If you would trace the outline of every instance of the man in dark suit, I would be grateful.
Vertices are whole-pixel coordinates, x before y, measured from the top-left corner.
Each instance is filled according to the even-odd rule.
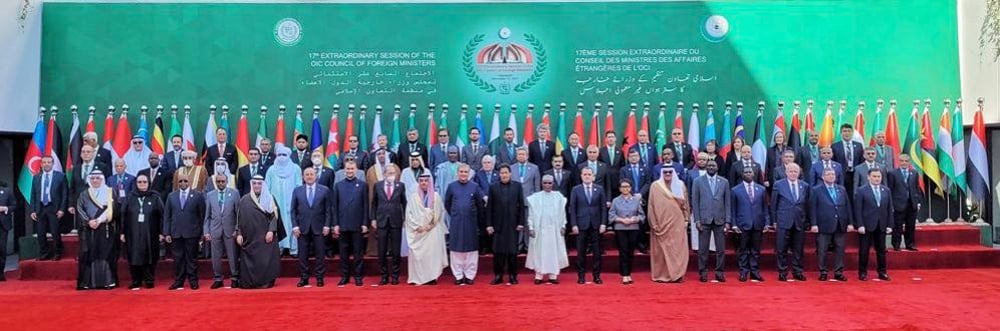
[[[98,139],[97,134],[92,132],[89,132],[84,134],[83,138],[85,146],[91,146],[93,150],[93,160],[98,163],[110,167],[112,160],[112,153],[110,150],[106,149],[99,145],[97,139]],[[84,175],[90,175],[88,173]]]
[[[638,142],[630,147],[630,151],[637,151],[640,155],[640,164],[648,170],[652,171],[652,167],[660,162],[659,157],[656,151],[656,147],[649,141],[649,133],[645,130],[639,130],[637,134]]]
[[[126,164],[123,159],[114,160],[114,174],[107,176],[107,186],[113,190],[115,201],[119,204],[134,189],[136,177],[127,173]]]
[[[675,160],[679,163],[686,169],[688,169],[694,166],[695,157],[693,153],[693,149],[691,145],[683,141],[683,132],[681,128],[674,128],[671,133],[671,142],[665,145],[664,147],[670,147],[674,152]]]
[[[868,177],[870,170],[875,169],[881,169],[883,176],[883,182],[887,182],[888,169],[887,169],[880,163],[876,162],[876,157],[877,153],[874,147],[865,147],[863,156],[864,154],[865,161],[856,167],[853,181],[855,190],[861,187],[869,184]]]
[[[859,280],[866,281],[870,249],[874,247],[877,263],[876,268],[879,280],[888,281],[890,279],[887,273],[886,252],[887,248],[885,240],[887,234],[892,233],[893,215],[893,204],[891,191],[882,184],[883,171],[879,168],[869,169],[868,178],[868,185],[857,188],[854,203],[854,223],[859,235]]]
[[[795,159],[795,152],[791,149],[786,149],[780,155],[781,159],[780,163],[772,168],[772,170],[767,172],[768,182],[773,184],[778,181],[786,178],[786,171],[789,164],[793,164]]]
[[[30,197],[30,203],[32,210],[30,217],[34,222],[39,248],[39,261],[52,259],[60,261],[63,248],[59,223],[59,219],[63,217],[70,200],[67,196],[68,192],[65,173],[52,170],[54,162],[52,156],[43,156],[41,160],[42,169],[33,179]],[[48,244],[46,234],[51,234],[54,242],[54,251]],[[77,199],[73,198],[71,203],[75,206]]]
[[[651,181],[651,177],[647,169],[641,165],[640,161],[641,157],[638,151],[633,150],[629,152],[628,159],[629,163],[619,169],[620,178],[629,181],[631,185],[633,194],[636,194],[640,192],[644,186],[648,185]]]
[[[7,249],[6,251],[7,244],[8,232],[13,229],[13,214],[17,209],[16,200],[12,190],[10,190],[6,183],[0,181],[0,281],[6,281],[5,274],[2,268],[6,265]]]
[[[450,137],[449,132],[446,128],[440,128],[437,133],[437,144],[430,146],[430,149],[428,157],[429,161],[429,169],[436,170],[438,165],[449,161],[448,154],[448,148],[454,145],[449,142]]]
[[[300,166],[301,170],[312,166],[311,156],[311,152],[309,149],[309,137],[303,134],[299,134],[295,139],[295,148],[292,152],[290,156],[292,162]]]
[[[603,162],[608,165],[606,177],[606,182],[599,184],[605,187],[605,195],[608,199],[609,205],[612,197],[617,196],[618,190],[616,190],[620,181],[621,176],[619,172],[621,167],[625,166],[626,160],[626,156],[622,148],[616,146],[617,140],[615,131],[610,130],[605,133],[605,144],[600,148],[598,160]]]
[[[292,193],[290,208],[293,227],[292,234],[298,239],[299,255],[299,267],[300,279],[296,287],[303,287],[308,285],[310,276],[309,259],[310,247],[315,257],[314,268],[317,287],[323,287],[326,268],[326,252],[325,237],[329,235],[331,222],[330,211],[331,202],[329,189],[322,185],[317,185],[317,176],[314,168],[306,168],[303,172],[304,185],[295,188]]]
[[[776,251],[777,259],[777,267],[779,274],[779,281],[788,281],[787,274],[789,267],[787,256],[789,249],[792,257],[791,266],[794,279],[798,281],[805,281],[804,270],[802,263],[804,252],[805,231],[809,229],[807,218],[807,206],[810,190],[808,184],[799,179],[801,169],[796,163],[789,163],[782,167],[786,177],[774,182],[771,198],[770,210],[772,225],[776,229],[777,235]],[[788,156],[788,150],[784,154]]]
[[[160,156],[152,152],[148,158],[149,167],[138,172],[137,176],[145,175],[150,182],[149,190],[157,192],[161,200],[165,200],[170,192],[172,191],[172,173],[163,166],[161,166]]]
[[[917,251],[915,244],[915,235],[916,215],[921,207],[921,202],[925,200],[923,193],[918,186],[918,179],[919,175],[911,166],[911,157],[907,154],[900,154],[899,159],[899,168],[892,170],[888,175],[887,184],[892,194],[893,202],[894,219],[891,244],[894,250],[899,251],[903,237],[905,237],[905,249],[909,251]]]
[[[398,151],[397,155],[400,155],[396,161],[398,167],[404,169],[410,166],[409,161],[409,155],[414,152],[419,153],[422,160],[422,164],[427,165],[428,163],[428,148],[422,143],[418,141],[419,136],[417,128],[410,128],[406,134],[407,141],[402,143],[398,147]]]
[[[698,259],[699,281],[708,282],[707,267],[710,251],[710,240],[714,238],[716,250],[715,278],[717,282],[725,282],[724,270],[725,260],[725,233],[731,225],[731,187],[725,179],[717,175],[718,166],[714,159],[706,162],[707,175],[701,176],[694,180],[691,191],[691,205],[693,216],[698,232]]]
[[[841,164],[844,171],[844,184],[851,199],[853,200],[855,167],[861,164],[864,160],[863,155],[864,148],[862,144],[857,142],[853,141],[854,129],[850,124],[844,124],[840,126],[841,138],[843,139],[832,144],[831,148],[833,152],[833,160]]]
[[[819,136],[819,132],[813,131],[808,131],[808,142],[799,148],[796,154],[796,159],[795,161],[803,171],[802,179],[809,181],[809,172],[812,168],[812,165],[820,160],[820,150],[821,148],[818,144]]]
[[[543,123],[537,126],[537,131],[539,139],[531,142],[528,147],[529,151],[529,162],[538,166],[540,173],[544,173],[552,168],[552,160],[556,153],[555,145],[552,140],[549,139],[549,126]]]
[[[848,231],[853,231],[854,215],[851,202],[844,187],[836,183],[836,172],[832,169],[825,169],[822,176],[823,182],[813,187],[809,195],[809,204],[808,211],[811,227],[811,232],[817,233],[817,251],[820,275],[818,280],[823,281],[828,280],[826,258],[831,242],[834,246],[834,279],[838,281],[848,281],[843,274],[844,264],[844,256],[846,240],[845,236]]]
[[[845,185],[843,169],[840,163],[838,163],[832,160],[833,150],[829,147],[824,147],[820,149],[820,160],[811,166],[810,175],[805,179],[813,186],[817,185],[823,182],[823,174],[826,169],[833,169],[835,174],[835,182],[839,185]]]
[[[593,172],[593,183],[602,188],[607,185],[607,174],[609,166],[605,163],[597,159],[599,154],[597,146],[589,146],[586,151],[587,155],[587,160],[579,165],[577,167],[576,175],[574,178],[574,186],[583,182],[582,177],[582,170],[585,168],[590,168]],[[605,192],[605,196],[610,196],[610,192]]]
[[[361,180],[356,177],[357,164],[352,161],[345,161],[345,168],[346,178],[335,185],[331,200],[333,232],[335,236],[339,237],[339,247],[342,277],[337,286],[345,286],[353,274],[356,286],[362,286],[364,243],[363,235],[368,232],[367,220],[368,210],[367,185]]]
[[[75,205],[80,193],[86,191],[89,187],[87,177],[91,171],[99,170],[104,174],[111,174],[109,164],[98,163],[95,159],[95,149],[88,145],[84,145],[81,149],[80,154],[81,160],[81,164],[77,166],[71,171],[70,176],[67,211],[71,214],[75,214]]]
[[[484,198],[487,196],[490,186],[499,180],[499,175],[495,165],[495,158],[490,155],[485,155],[481,162],[482,165],[480,170],[476,172],[473,180],[479,185],[481,194],[483,194]]]
[[[177,173],[176,178],[178,190],[169,194],[164,210],[163,221],[163,233],[168,244],[172,244],[172,249],[175,265],[175,282],[168,288],[172,290],[181,289],[186,278],[189,282],[192,290],[197,290],[199,286],[197,269],[198,265],[196,259],[199,241],[203,234],[203,227],[206,210],[204,194],[190,188],[190,177],[183,173]]]
[[[376,182],[371,193],[373,195],[371,207],[371,228],[377,230],[378,252],[378,258],[381,277],[378,285],[385,285],[390,283],[390,276],[392,285],[398,285],[400,274],[400,252],[402,237],[402,229],[406,206],[406,188],[398,179],[398,167],[391,165],[386,168],[384,175],[384,180]]]
[[[221,158],[225,159],[228,164],[229,172],[231,174],[236,174],[238,163],[236,150],[234,146],[227,143],[227,129],[219,127],[221,128],[216,129],[216,136],[217,144],[208,147],[206,153],[206,160],[211,160],[213,161]],[[214,175],[215,171],[214,167],[207,167],[208,173],[210,175]]]
[[[503,140],[497,140],[492,148],[493,154],[497,159],[497,163],[511,165],[517,162],[516,157],[516,151],[521,145],[514,140],[514,130],[508,127],[504,131],[504,135]]]
[[[748,275],[752,281],[764,281],[759,271],[759,262],[763,231],[770,226],[771,222],[765,198],[766,189],[753,181],[757,176],[752,168],[743,168],[742,181],[731,188],[733,231],[740,235],[738,251],[739,255],[739,281],[743,282],[747,281]]]
[[[742,183],[743,173],[745,169],[749,169],[753,170],[753,181],[759,184],[763,184],[764,182],[763,174],[761,170],[761,166],[757,161],[752,159],[752,150],[750,146],[743,146],[740,151],[740,160],[734,162],[730,168],[729,179],[730,184],[734,186]]]
[[[653,181],[659,180],[662,173],[662,169],[666,167],[674,169],[674,178],[678,179],[686,183],[689,181],[690,177],[687,173],[687,169],[684,168],[682,164],[674,160],[674,150],[668,146],[664,146],[661,151],[661,163],[654,165],[651,173]]]
[[[479,143],[481,131],[476,127],[471,127],[468,132],[469,143],[463,147],[461,152],[460,161],[469,165],[474,172],[478,172],[482,167],[482,160],[485,155],[487,155],[488,149],[487,147]]]
[[[579,165],[587,160],[586,153],[586,149],[580,145],[580,137],[576,132],[570,134],[567,139],[568,145],[561,153],[567,169],[575,170]],[[579,175],[574,173],[574,176]]]
[[[554,179],[555,189],[561,193],[564,197],[569,198],[572,188],[572,172],[564,168],[564,161],[562,155],[554,155],[552,161],[552,168],[545,172],[544,175],[552,175]]]
[[[354,135],[347,138],[348,144],[348,149],[343,154],[344,158],[350,156],[354,157],[356,163],[360,169],[368,169],[363,166],[368,165],[369,159],[369,154],[364,150],[364,146],[359,146],[359,140],[358,136]],[[343,163],[338,164],[338,170],[344,168]]]
[[[568,216],[573,235],[577,235],[577,259],[576,264],[578,276],[578,284],[585,284],[586,258],[588,247],[593,255],[593,282],[598,285],[603,283],[600,277],[601,267],[601,261],[603,253],[600,243],[600,237],[606,230],[608,215],[607,199],[602,187],[594,183],[594,171],[588,167],[579,169],[582,183],[574,187],[569,200]]]
[[[321,151],[317,150],[311,153],[311,158],[310,162],[311,166],[306,168],[312,168],[316,172],[317,184],[325,186],[328,188],[332,189],[335,183],[336,172],[330,167],[325,166],[323,162],[324,158]],[[343,162],[338,162],[342,165],[346,164],[350,160],[351,160],[358,164],[354,156],[347,155],[343,157]],[[364,177],[359,179],[364,181]]]
[[[261,153],[259,149],[255,147],[251,147],[248,154],[249,164],[239,168],[237,175],[237,189],[241,196],[245,195],[251,191],[251,179],[258,174],[266,177],[266,165],[261,162]]]
[[[271,166],[274,163],[276,156],[272,148],[272,142],[269,138],[265,138],[260,141],[259,146],[260,158],[259,162],[266,168]]]
[[[183,166],[182,154],[183,150],[182,148],[183,140],[181,135],[174,135],[171,139],[171,145],[172,149],[164,154],[163,163],[164,168],[171,172]]]

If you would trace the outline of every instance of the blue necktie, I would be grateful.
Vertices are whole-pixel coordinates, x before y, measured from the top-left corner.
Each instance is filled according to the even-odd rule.
[[[50,198],[49,194],[50,188],[50,174],[46,173],[43,177],[43,190],[42,201],[43,205],[48,205],[50,202]]]
[[[584,187],[587,198],[588,204],[591,203],[592,199],[592,195],[591,190],[589,186],[586,186]]]
[[[637,191],[638,189],[640,184],[638,167],[634,165],[633,165],[632,169],[633,175],[633,192],[639,192]]]
[[[881,203],[881,194],[880,190],[878,186],[874,186],[873,189],[874,194],[877,206],[880,207]]]
[[[830,195],[833,201],[836,202],[837,200],[837,191],[833,186],[829,186],[828,189]]]
[[[310,208],[311,207],[313,206],[314,198],[314,189],[313,187],[309,187],[307,191],[307,197]]]

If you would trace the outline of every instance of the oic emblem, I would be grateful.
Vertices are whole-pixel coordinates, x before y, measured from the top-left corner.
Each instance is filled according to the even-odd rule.
[[[718,15],[712,15],[707,18],[701,28],[702,34],[706,40],[716,43],[723,41],[730,31],[730,25],[728,21],[724,16]]]
[[[463,68],[465,75],[473,85],[485,92],[505,94],[524,92],[530,89],[538,83],[544,74],[547,63],[546,53],[540,41],[534,35],[526,33],[517,37],[508,27],[501,27],[494,38],[487,38],[487,34],[477,34],[468,43],[463,52]]]
[[[274,34],[275,40],[280,44],[284,46],[292,46],[298,43],[301,39],[302,29],[300,23],[296,20],[292,18],[284,18],[275,25]]]

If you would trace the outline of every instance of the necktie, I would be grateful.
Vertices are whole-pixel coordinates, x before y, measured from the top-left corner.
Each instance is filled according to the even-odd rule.
[[[902,169],[902,172],[904,177],[904,181],[908,181],[909,172],[908,169]]]
[[[753,188],[750,184],[746,184],[745,186],[751,202],[755,201],[754,200],[754,192]]]
[[[157,169],[150,168],[149,173],[149,181],[151,185],[154,181],[157,173]]]
[[[831,197],[834,202],[838,201],[837,200],[837,190],[832,186],[828,186],[828,190]]]
[[[225,147],[224,149],[224,144],[219,143],[219,155],[222,156],[224,155]]]
[[[793,194],[793,197],[796,202],[799,200],[799,195],[797,182],[789,182],[790,187]]]
[[[591,203],[592,198],[592,194],[590,186],[588,185],[589,186],[585,186],[585,191],[588,203],[588,204]]]
[[[49,194],[50,188],[50,174],[46,173],[43,178],[43,192],[42,201],[43,205],[48,205],[50,202],[50,198]]]
[[[683,162],[683,148],[682,148],[680,143],[675,143],[675,148],[677,156],[677,160]]]
[[[478,153],[478,145],[476,144],[475,143],[472,147],[473,155],[477,155]]]
[[[251,172],[251,177],[257,176],[256,175],[257,169],[256,165],[251,165],[250,174]]]
[[[120,191],[122,189],[124,184],[125,180],[122,175],[118,175],[117,182],[117,187]]]
[[[818,153],[818,149],[816,145],[811,145],[810,147],[811,159],[815,162],[820,159],[819,158]]]
[[[217,193],[218,197],[218,202],[220,209],[223,207],[224,203],[224,192],[223,190],[219,190]]]
[[[520,166],[520,177],[522,180],[523,181],[525,174],[525,166],[526,165],[522,164]]]
[[[307,191],[307,197],[310,207],[312,207],[314,200],[314,188],[311,186],[310,186]]]
[[[572,151],[572,157],[574,165],[578,164],[577,163],[578,150],[575,147]]]
[[[845,142],[846,147],[845,152],[846,153],[847,167],[849,172],[853,172],[853,164],[854,166],[853,159],[853,144],[849,142]]]
[[[597,166],[596,162],[592,161],[588,163],[591,169],[592,169],[596,176],[597,170]]]
[[[555,170],[557,171],[554,171],[556,183],[560,185],[561,185],[561,171],[559,170]]]
[[[638,166],[634,165],[632,166],[633,180],[633,192],[637,192],[638,187],[639,189],[640,182],[639,177],[640,179],[639,173]]]
[[[187,193],[185,191],[181,191],[180,198],[180,203],[181,209],[185,209],[184,208],[186,204]]]
[[[709,178],[710,187],[713,197],[716,195],[717,191],[717,183],[716,178],[712,177],[713,178]]]
[[[824,161],[824,168],[827,169],[831,169],[832,167],[832,163],[831,165],[830,161]]]
[[[544,140],[540,140],[539,143],[540,151],[543,156],[545,155],[546,147],[545,141]]]
[[[609,160],[610,164],[614,165],[616,163],[615,160],[615,153],[614,148],[609,146],[607,148],[609,156]]]
[[[180,167],[181,162],[180,159],[180,151],[176,151],[175,149],[174,154],[174,166],[176,167]]]
[[[507,146],[509,158],[512,159],[514,158],[514,149],[513,144],[508,144],[508,146]]]
[[[81,175],[82,179],[86,179],[87,175],[88,176],[92,169],[92,164],[89,163],[85,165],[83,173]]]
[[[384,183],[387,199],[391,199],[392,195],[392,186],[394,186],[390,183]]]
[[[642,158],[642,162],[645,164],[648,164],[647,154],[647,150],[645,144],[640,144],[640,146],[639,150]]]
[[[880,186],[873,186],[873,190],[876,203],[877,206],[880,207],[881,201],[881,193],[879,187]]]

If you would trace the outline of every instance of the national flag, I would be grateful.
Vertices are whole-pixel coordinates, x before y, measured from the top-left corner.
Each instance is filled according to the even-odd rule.
[[[114,123],[113,114],[115,109],[114,106],[108,106],[108,113],[105,119],[105,123],[103,129],[103,148],[109,151],[112,151],[114,147],[113,148],[112,144],[114,137]],[[41,140],[42,146],[44,149],[44,140]],[[114,158],[114,153],[112,153],[112,157]],[[39,151],[43,151],[40,148]]]
[[[595,146],[600,146],[600,132],[598,119],[599,113],[599,109],[595,109],[590,122],[590,129],[588,141],[588,146],[592,145]]]
[[[336,166],[338,161],[340,152],[339,143],[339,128],[338,111],[334,110],[331,116],[331,119],[329,124],[325,158],[326,157],[326,164],[332,167]]]
[[[513,131],[514,137],[513,141],[515,144],[519,142],[519,137],[517,128],[516,109],[517,108],[512,106],[509,114],[507,127],[512,129]]]
[[[607,108],[605,119],[605,128],[603,132],[610,131],[615,131],[616,127],[614,121],[613,110],[614,112],[614,104],[609,102]]]
[[[227,139],[228,140],[232,135],[228,119],[229,109],[228,105],[223,105],[222,109],[222,113],[219,124],[219,127],[225,130]]]
[[[128,106],[124,105],[117,124],[113,144],[113,150],[112,159],[116,160],[123,157],[130,147],[132,136],[132,132],[130,128],[127,116],[128,110]]]
[[[724,115],[722,119],[723,125],[719,147],[718,155],[722,156],[727,162],[730,161],[726,159],[732,149],[732,137],[733,129],[732,131],[731,112],[732,103],[727,101],[725,107]]]
[[[238,156],[238,167],[242,167],[250,163],[248,158],[250,149],[249,135],[249,131],[247,117],[248,108],[245,104],[242,108],[241,115],[238,124],[235,141],[235,145]]]
[[[293,147],[297,137],[305,133],[304,124],[302,117],[302,105],[297,105],[295,122],[293,128],[293,133],[291,137],[292,145]],[[335,110],[339,107],[335,106]]]
[[[392,123],[393,123],[390,142],[389,141],[389,146],[393,152],[398,151],[398,147],[401,141],[400,124],[400,107],[397,103],[394,108],[394,111]]]
[[[171,109],[171,125],[170,130],[167,137],[164,138],[172,139],[175,135],[179,135],[183,137],[183,129],[177,117],[177,106],[172,104]],[[181,148],[184,148],[183,143]]]
[[[579,103],[577,106],[577,110],[574,119],[574,124],[572,133],[577,133],[581,145],[585,144],[583,140],[585,136],[584,121],[582,113],[583,111],[583,104]]]
[[[484,126],[482,120],[482,104],[477,105],[477,113],[476,113],[474,126],[479,130],[480,134],[479,143],[484,145],[487,143],[486,139],[487,137],[484,131]]]
[[[734,123],[734,139],[738,137],[745,142],[744,124],[743,115],[743,111],[742,103],[737,103],[737,110],[736,117]],[[738,154],[739,151],[734,151]]]
[[[936,145],[934,141],[933,133],[931,123],[929,102],[927,102],[924,109],[921,120],[921,140],[920,145],[923,150],[922,157],[922,164],[925,175],[939,188],[934,192],[939,195],[943,195],[943,189],[940,170],[935,154]]]
[[[832,145],[834,138],[834,127],[832,111],[832,106],[833,104],[831,100],[827,105],[826,112],[823,119],[820,130],[819,145],[824,147],[828,147]]]
[[[939,120],[939,127],[937,133],[936,147],[935,151],[939,168],[942,174],[942,188],[947,188],[948,191],[952,191],[950,186],[953,182],[955,174],[955,169],[954,162],[952,158],[952,148],[953,144],[951,136],[951,117],[949,112],[950,102],[946,102],[945,107]]]
[[[447,104],[442,104],[442,110],[439,124],[437,124],[437,129],[442,129],[449,130],[450,138],[455,139],[459,135],[450,130],[447,122],[448,114],[449,109]],[[449,143],[454,143],[456,140],[450,140]],[[435,134],[436,137],[436,131]]]
[[[883,115],[883,109],[884,101],[880,99],[877,103],[877,106],[874,120],[868,131],[867,136],[869,141],[867,145],[872,146],[876,145],[875,139],[875,135],[880,129],[885,127]]]
[[[166,141],[163,133],[164,131],[164,125],[162,117],[162,106],[157,106],[157,114],[154,123],[152,138],[152,142],[150,146],[153,152],[160,156],[164,154],[166,150]]]
[[[373,151],[378,149],[378,137],[383,134],[381,122],[382,122],[382,106],[378,105],[376,108],[376,112],[373,124],[371,139],[371,143],[369,146],[369,150]]]
[[[551,124],[550,114],[551,110],[551,105],[547,103],[546,102],[543,112],[542,123],[549,127],[551,131],[552,130],[554,129],[552,125]]]
[[[918,109],[919,101],[915,101],[911,113],[911,120],[908,127],[906,139],[903,148],[910,157],[914,168],[920,175],[918,178],[918,183],[921,190],[926,192],[926,187],[923,178],[924,171],[923,164],[923,151],[920,147],[920,139],[921,135],[920,131],[920,127],[918,123]]]
[[[557,134],[554,140],[555,141],[556,153],[557,155],[561,155],[561,152],[566,148],[567,142],[564,140],[568,138],[566,132],[567,126],[565,120],[565,105],[563,102],[560,107],[558,122],[558,129]]]
[[[83,141],[80,131],[80,123],[76,105],[71,107],[72,113],[72,125],[69,137],[70,140],[65,152],[66,160],[64,170],[67,175],[67,179],[71,179],[70,174],[74,168],[75,165],[82,162],[78,153],[82,149]]]
[[[625,141],[624,139],[623,147],[626,152],[629,151],[631,146],[638,143],[637,138],[637,127],[635,110],[634,103],[633,106],[630,110],[626,122],[624,135]]]
[[[864,103],[862,103],[857,110],[856,113],[854,125],[854,134],[851,140],[859,143],[863,145],[868,145],[865,140],[864,134],[865,134]]]
[[[792,116],[791,125],[787,139],[790,147],[797,149],[802,146],[801,125],[799,109],[800,103],[796,101]]]
[[[88,116],[88,120],[86,124],[85,132],[83,133],[90,133],[92,132],[96,134],[95,123],[94,121],[95,107],[91,106],[88,110],[89,114]]]
[[[352,104],[348,106],[348,115],[345,127],[345,139],[349,141],[350,137],[354,136],[354,125],[355,127],[354,118],[354,105]],[[349,143],[346,143],[343,147],[343,152],[348,152],[350,148]]]
[[[182,136],[183,148],[186,150],[195,151],[195,142],[193,130],[190,120],[190,107],[186,105],[184,108],[184,122],[182,130]]]
[[[502,135],[500,128],[500,105],[496,104],[494,110],[494,112],[492,120],[490,137],[489,142],[490,147],[491,145],[491,155],[497,155],[498,151],[496,147],[499,145],[499,141]]]
[[[650,132],[649,121],[649,116],[648,118],[650,108],[650,104],[647,102],[644,103],[643,113],[640,124],[640,129],[647,132],[647,134],[652,134],[652,132]]]
[[[703,140],[706,145],[710,140],[715,140],[717,146],[716,153],[718,153],[718,149],[717,130],[715,123],[714,103],[710,102],[707,104],[708,112],[705,127],[704,140]]]
[[[986,134],[985,126],[982,114],[983,108],[983,99],[980,97],[979,102],[974,118],[969,147],[969,156],[968,183],[969,191],[973,197],[980,201],[987,200],[991,184],[988,166],[986,148]],[[29,160],[26,156],[25,160]]]
[[[260,111],[260,115],[258,123],[258,128],[254,144],[255,147],[260,148],[262,140],[267,138],[266,122],[267,116],[267,106],[261,106]]]
[[[954,164],[955,177],[953,179],[953,184],[960,188],[964,192],[968,192],[966,169],[967,169],[966,148],[964,142],[963,110],[960,99],[953,114],[952,127],[952,133],[951,137],[953,141],[952,152],[952,157]]]
[[[694,107],[693,106],[689,121],[689,126],[687,140],[688,144],[692,147],[692,152],[696,159],[698,152],[702,149],[700,139],[701,139],[700,128],[700,122],[698,114],[698,107]],[[697,106],[697,104],[693,105]]]
[[[885,126],[886,144],[892,147],[894,164],[899,164],[898,157],[903,151],[901,148],[901,144],[896,112],[896,103],[894,99],[891,103],[888,119]]]
[[[433,146],[437,144],[437,125],[436,125],[433,113],[433,103],[428,112],[427,122],[428,120],[428,126],[426,131],[427,139],[427,146]]]
[[[806,114],[805,119],[805,129],[806,133],[811,132],[815,132],[816,129],[815,124],[813,112],[814,108],[814,103],[811,99],[808,102]]]
[[[524,127],[524,144],[526,145],[535,140],[535,135],[533,115],[533,111],[530,109],[534,107],[529,107],[529,111],[527,113],[525,122]]]
[[[319,107],[315,106],[313,114],[311,132],[310,147],[311,147],[310,151],[318,151],[322,152],[323,145],[322,136],[322,130],[321,125],[319,119]]]
[[[50,118],[47,132],[45,150],[42,154],[53,157],[53,170],[56,171],[63,172],[63,166],[61,160],[64,159],[62,150],[63,142],[61,132],[56,121],[56,117],[57,107],[50,107]]]
[[[683,102],[678,102],[675,113],[675,116],[672,130],[676,129],[681,131],[681,141],[685,140],[684,139],[683,116],[682,118],[683,108]],[[671,134],[672,136],[672,131]]]
[[[26,204],[30,204],[30,196],[33,184],[33,176],[37,175],[41,169],[41,160],[47,139],[46,126],[44,120],[44,113],[40,112],[36,123],[32,138],[27,147],[23,165],[18,180],[18,186],[24,199]]]
[[[358,135],[359,149],[363,151],[368,151],[368,134],[367,123],[366,119],[367,107],[366,105],[361,105],[361,110],[359,115],[358,124],[360,132]],[[363,171],[367,169],[358,169]]]
[[[416,127],[415,121],[416,111],[416,106],[415,104],[411,104],[410,106],[408,122],[408,130],[411,129],[415,129]]]
[[[147,108],[144,105],[140,114],[139,126],[135,135],[141,136],[146,144],[145,149],[150,149],[149,143],[152,141],[149,138],[149,127],[146,115]]]
[[[287,146],[286,142],[285,123],[284,118],[285,108],[283,104],[279,108],[279,113],[278,117],[276,121],[275,133],[274,142],[274,146]]]
[[[777,114],[772,131],[771,135],[773,144],[774,137],[778,132],[787,133],[786,130],[787,127],[784,116],[783,103],[780,103],[777,109]],[[788,145],[789,143],[788,136],[789,135],[785,134],[785,144]]]
[[[659,105],[659,110],[657,128],[655,134],[655,140],[654,145],[661,146],[667,144],[666,119],[665,111],[666,104],[661,102]]]
[[[467,106],[463,104],[461,111],[459,121],[459,125],[458,132],[455,134],[456,138],[455,144],[459,149],[460,152],[469,141],[468,134],[469,128],[467,118]]]
[[[752,158],[761,165],[762,176],[765,176],[768,170],[765,166],[767,163],[767,145],[766,136],[764,130],[763,111],[759,110],[755,121],[754,140],[752,147]]]
[[[218,143],[215,133],[217,131],[218,127],[215,121],[215,109],[214,105],[210,107],[210,111],[208,121],[207,121],[204,133],[204,138],[201,155],[200,159],[202,160],[203,164],[207,161],[214,162],[214,160],[204,160],[207,156],[207,150],[212,146]]]

